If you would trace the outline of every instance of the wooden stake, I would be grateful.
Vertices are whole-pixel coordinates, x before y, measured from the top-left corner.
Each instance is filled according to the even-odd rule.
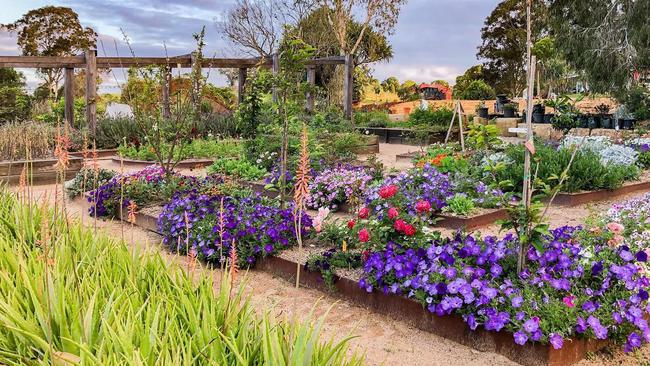
[[[74,126],[74,68],[65,68],[64,75],[64,97],[65,107],[64,111],[65,119],[69,127],[70,126]]]
[[[85,51],[86,71],[86,93],[85,97],[86,101],[86,119],[92,135],[94,138],[96,135],[96,104],[97,100],[96,91],[96,79],[97,75],[96,58],[96,49],[90,49]]]

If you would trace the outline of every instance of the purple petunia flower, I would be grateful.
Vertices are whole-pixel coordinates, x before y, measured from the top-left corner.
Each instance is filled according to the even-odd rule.
[[[554,349],[561,349],[563,345],[563,337],[560,335],[555,333],[551,333],[549,339],[550,342]]]

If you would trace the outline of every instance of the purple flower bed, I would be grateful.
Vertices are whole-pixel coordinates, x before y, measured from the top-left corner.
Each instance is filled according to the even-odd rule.
[[[385,249],[371,253],[364,265],[364,276],[359,284],[369,292],[376,289],[388,293],[402,294],[421,303],[430,311],[439,316],[454,314],[461,316],[472,330],[482,325],[486,330],[511,332],[516,343],[521,345],[531,342],[549,343],[556,349],[561,348],[566,340],[573,338],[606,339],[625,343],[625,350],[630,351],[640,346],[643,340],[650,341],[650,330],[644,316],[648,310],[648,293],[650,281],[647,275],[647,255],[644,247],[632,242],[619,245],[612,241],[614,233],[607,230],[585,230],[579,227],[562,227],[555,230],[545,243],[543,253],[531,248],[528,253],[528,266],[518,275],[516,271],[516,239],[510,234],[503,238],[489,237],[482,238],[458,233],[453,238],[432,240],[429,246],[422,248],[403,247],[394,242],[389,242]]]
[[[158,219],[159,229],[163,236],[163,243],[173,251],[187,252],[188,248],[195,250],[202,259],[218,262],[228,256],[231,246],[236,245],[239,265],[247,267],[255,263],[257,258],[274,254],[295,244],[296,240],[293,208],[281,209],[272,205],[259,196],[237,198],[191,192],[188,194],[175,196],[164,208]],[[311,227],[311,218],[305,214],[302,218],[302,236],[307,237]],[[223,227],[221,223],[221,213],[223,213]],[[220,210],[223,201],[223,211]]]
[[[445,207],[447,199],[453,196],[453,192],[448,175],[441,173],[432,165],[427,164],[420,168],[412,169],[401,173],[396,177],[387,179],[381,184],[370,187],[366,194],[365,203],[380,218],[388,207],[388,202],[382,200],[379,194],[379,190],[383,187],[393,185],[397,187],[404,198],[402,207],[410,215],[417,216],[418,212],[416,206],[417,202],[426,201],[430,203],[434,211],[438,211]]]
[[[330,168],[327,168],[320,172],[309,185],[310,193],[306,200],[307,206],[315,209],[323,207],[333,209],[337,209],[340,204],[361,199],[368,185],[372,181],[375,172],[371,169],[364,167],[357,167],[349,165],[341,165]]]
[[[166,178],[163,169],[159,166],[150,166],[140,171],[115,176],[109,181],[91,192],[87,200],[92,204],[89,209],[90,215],[97,215],[98,217],[113,216],[120,204],[120,199],[123,193],[123,207],[127,207],[132,201],[139,207],[149,204],[153,204],[169,200],[175,194],[185,192],[198,188],[206,190],[223,182],[221,178],[213,176],[201,178],[176,174]]]

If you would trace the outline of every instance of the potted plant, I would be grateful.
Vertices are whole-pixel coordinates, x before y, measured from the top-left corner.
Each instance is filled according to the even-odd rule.
[[[610,114],[609,115],[610,107],[610,106],[604,103],[595,107],[595,109],[597,113],[600,120],[600,125],[602,128],[609,129],[613,128],[612,123],[612,118]]]
[[[518,104],[516,103],[508,103],[503,106],[504,118],[514,118],[516,117],[516,113],[518,109]]]
[[[489,117],[488,109],[485,104],[485,101],[482,100],[476,108],[476,112],[478,116],[478,117],[486,119],[490,118]]]
[[[533,107],[532,118],[532,122],[535,123],[543,123],[544,121],[545,108],[543,104],[535,104]]]
[[[544,114],[543,124],[551,124],[554,116],[554,114],[550,113],[548,114]]]

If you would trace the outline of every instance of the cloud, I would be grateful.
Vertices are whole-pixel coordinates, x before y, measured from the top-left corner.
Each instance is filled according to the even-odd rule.
[[[435,80],[445,80],[453,84],[455,77],[464,71],[454,66],[437,66],[425,63],[419,64],[380,64],[374,66],[374,75],[382,75],[395,76],[402,82],[406,80],[412,80],[418,82],[431,82]],[[380,81],[386,78],[378,78]]]

